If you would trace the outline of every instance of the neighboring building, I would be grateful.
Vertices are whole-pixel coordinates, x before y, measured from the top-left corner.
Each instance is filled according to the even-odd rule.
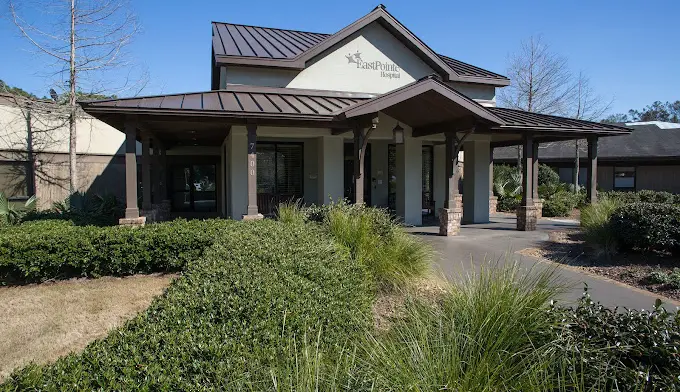
[[[630,135],[601,138],[598,147],[597,187],[603,190],[650,190],[680,193],[680,124],[654,121],[649,122],[625,123],[633,131]],[[571,141],[547,143],[539,146],[539,161],[555,168],[563,182],[573,183],[573,176],[575,156],[575,142]],[[494,149],[494,163],[516,164],[517,148],[511,147]],[[580,147],[581,167],[579,171],[579,184],[585,185],[588,171],[584,159],[587,155],[585,143],[581,143]]]
[[[39,208],[48,208],[55,202],[64,200],[69,194],[68,159],[68,124],[65,117],[57,114],[64,111],[64,106],[60,107],[48,100],[34,100],[22,97],[0,93],[0,191],[5,192],[11,201],[22,201],[33,195],[37,196]],[[125,135],[109,125],[81,112],[77,125],[77,162],[79,173],[80,190],[104,193],[112,193],[122,199],[125,192],[123,185],[125,180],[124,145]]]
[[[492,146],[518,144],[527,146],[526,162],[532,163],[534,141],[590,137],[590,144],[597,145],[597,136],[627,134],[625,127],[554,117],[495,107],[496,90],[511,83],[506,77],[436,53],[381,6],[334,34],[325,34],[212,22],[211,91],[82,102],[84,111],[126,134],[126,217],[121,224],[143,224],[137,200],[137,142],[142,140],[142,214],[154,219],[155,212],[169,205],[174,214],[252,219],[272,212],[277,202],[297,197],[307,203],[328,203],[330,199],[346,198],[378,206],[391,207],[408,224],[421,225],[424,212],[440,214],[441,234],[455,234],[461,222],[488,222],[490,191],[490,154]],[[524,202],[518,214],[518,230],[533,230],[536,224],[531,163],[527,166]],[[465,176],[462,198],[459,193],[458,157],[461,150],[465,152]]]

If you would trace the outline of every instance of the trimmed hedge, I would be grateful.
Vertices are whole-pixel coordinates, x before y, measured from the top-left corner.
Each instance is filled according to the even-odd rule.
[[[15,373],[1,386],[1,390],[273,390],[271,368],[285,366],[293,369],[297,366],[296,357],[290,355],[291,339],[301,341],[309,335],[322,352],[335,352],[370,327],[370,306],[373,295],[364,269],[356,263],[321,230],[311,225],[289,225],[270,220],[225,225],[218,241],[198,260],[189,263],[183,275],[173,283],[164,296],[156,300],[147,311],[111,333],[104,339],[93,342],[81,354],[72,354],[46,366],[30,366]],[[325,362],[332,359],[325,356],[316,360]]]
[[[562,338],[561,349],[565,358],[571,358],[569,368],[576,369],[583,384],[595,390],[645,391],[676,391],[680,389],[680,320],[680,313],[673,314],[666,311],[658,298],[651,311],[645,311],[610,309],[592,301],[586,291],[576,308],[554,307],[549,314],[559,327],[553,332]]]
[[[646,190],[642,190],[637,192],[614,191],[600,192],[598,193],[598,197],[613,200],[622,204],[628,204],[641,202],[667,204],[680,204],[680,195],[673,194],[668,192]]]
[[[643,251],[648,251],[652,250],[666,252],[677,253],[680,249],[680,206],[654,203],[635,203],[623,205],[615,210],[610,219],[610,226],[616,237],[620,248],[627,250],[635,249]]]
[[[74,277],[96,277],[106,275],[120,276],[138,273],[181,271],[187,262],[200,257],[204,250],[214,242],[217,234],[234,223],[226,220],[194,221],[179,220],[149,225],[140,228],[114,227],[74,226],[70,221],[56,220],[46,220],[25,223],[21,225],[3,229],[0,239],[0,284],[26,283]]]

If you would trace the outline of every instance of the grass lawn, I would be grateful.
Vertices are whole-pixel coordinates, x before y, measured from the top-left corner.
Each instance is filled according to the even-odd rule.
[[[104,337],[112,329],[119,326],[147,307],[153,299],[169,286],[174,275],[152,274],[154,275],[139,275],[122,278],[106,277],[92,280],[80,279],[44,284],[0,288],[0,334],[3,342],[0,346],[0,381],[10,374],[13,369],[22,367],[32,361],[41,364],[51,362],[70,352],[79,351],[95,339]]]

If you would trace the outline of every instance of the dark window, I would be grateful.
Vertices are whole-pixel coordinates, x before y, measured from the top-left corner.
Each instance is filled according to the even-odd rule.
[[[30,182],[30,163],[26,162],[0,162],[0,192],[4,192],[7,198],[11,200],[16,199],[27,199],[32,193]]]
[[[635,175],[636,174],[635,167],[614,167],[614,189],[619,190],[635,190]]]
[[[281,202],[303,198],[303,145],[299,143],[257,143],[257,177],[258,209],[263,214],[272,214],[276,206]]]

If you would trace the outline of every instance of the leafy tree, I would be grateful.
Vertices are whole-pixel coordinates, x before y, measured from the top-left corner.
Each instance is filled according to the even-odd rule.
[[[20,96],[33,99],[37,99],[37,96],[22,89],[18,87],[14,87],[10,86],[0,79],[0,92],[2,93],[6,93]]]
[[[680,123],[680,100],[676,100],[675,102],[666,102],[656,101],[641,110],[637,110],[633,109],[629,110],[627,114],[620,113],[612,115],[602,120],[603,123],[650,121],[660,121],[665,122]]]

